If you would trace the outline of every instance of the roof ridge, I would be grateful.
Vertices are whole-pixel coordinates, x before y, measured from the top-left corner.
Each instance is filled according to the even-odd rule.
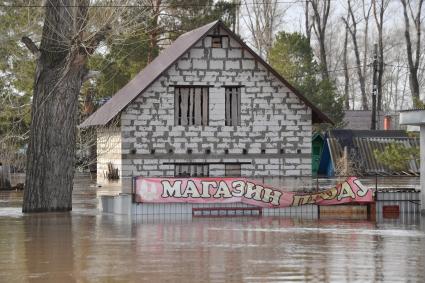
[[[162,75],[171,66],[200,40],[204,38],[213,28],[219,26],[226,32],[247,51],[272,74],[297,96],[307,106],[312,109],[312,121],[317,120],[333,123],[327,116],[312,103],[299,91],[285,79],[246,44],[242,39],[227,27],[219,20],[210,23],[188,32],[180,36],[170,45],[165,49],[149,64],[143,69],[103,105],[83,122],[79,127],[84,127],[100,125],[105,125],[108,123]]]
[[[222,21],[218,20],[216,20],[207,24],[192,30],[186,32],[180,35],[176,40],[180,38],[184,37],[198,31],[200,29],[202,29],[209,25],[214,25]]]
[[[221,23],[220,21],[215,21],[198,28],[178,37],[173,43],[163,50],[160,53],[155,59],[138,73],[123,87],[119,90],[104,104],[79,125],[79,127],[86,127],[91,126],[104,125],[111,121],[113,118],[135,99],[159,77],[164,72],[176,61],[195,44],[207,34],[212,28]],[[181,44],[184,38],[189,44]]]

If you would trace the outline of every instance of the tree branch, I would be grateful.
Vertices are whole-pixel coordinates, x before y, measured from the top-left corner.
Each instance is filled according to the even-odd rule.
[[[31,52],[36,58],[37,59],[41,56],[41,52],[34,42],[29,38],[29,37],[25,36],[21,38],[21,42],[25,44],[25,45]]]
[[[106,39],[106,37],[111,30],[112,29],[110,25],[105,25],[105,26],[93,35],[93,36],[88,42],[86,46],[86,51],[89,55],[93,54],[97,47],[99,46],[100,42]]]

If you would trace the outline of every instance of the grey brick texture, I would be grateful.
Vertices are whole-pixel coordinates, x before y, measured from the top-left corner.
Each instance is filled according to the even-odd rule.
[[[307,175],[311,174],[311,135],[312,129],[311,110],[289,89],[234,40],[230,37],[223,40],[223,48],[211,48],[211,38],[207,36],[201,40],[176,62],[144,92],[121,113],[121,146],[122,162],[120,162],[122,176],[174,176],[174,162],[200,162],[211,163],[242,162],[242,175],[251,177],[256,176],[270,176]],[[177,126],[174,121],[174,89],[176,85],[202,85],[209,86],[209,117],[208,126]],[[241,85],[241,126],[225,126],[225,85]],[[224,164],[211,164],[210,169],[210,176],[224,176]],[[219,34],[228,35],[220,29]],[[192,151],[189,155],[188,148]],[[208,148],[210,153],[205,153]]]

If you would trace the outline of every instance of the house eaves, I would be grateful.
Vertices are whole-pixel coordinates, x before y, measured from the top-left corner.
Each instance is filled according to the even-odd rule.
[[[310,108],[312,109],[312,119],[313,123],[329,123],[334,124],[331,120],[285,79],[250,48],[235,34],[230,30],[220,21],[213,22],[186,33],[177,38],[169,47],[164,50],[147,66],[140,72],[128,83],[122,88],[107,102],[103,105],[83,122],[79,127],[100,126],[106,125],[128,105],[133,101],[166,71],[182,56],[198,42],[210,33],[210,31],[218,27],[222,28],[257,60],[263,65]]]

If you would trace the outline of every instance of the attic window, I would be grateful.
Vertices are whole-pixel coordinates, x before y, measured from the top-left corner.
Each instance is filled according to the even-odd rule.
[[[175,87],[175,125],[191,126],[192,125],[200,125],[204,126],[208,125],[208,107],[209,109],[208,100],[208,87],[200,87],[189,86],[185,87]]]
[[[212,41],[211,39],[212,44],[212,48],[222,48],[222,37],[220,36],[212,36]]]
[[[241,109],[241,104],[240,87],[225,87],[225,125],[228,126],[239,126],[240,124],[241,118],[240,107]]]

